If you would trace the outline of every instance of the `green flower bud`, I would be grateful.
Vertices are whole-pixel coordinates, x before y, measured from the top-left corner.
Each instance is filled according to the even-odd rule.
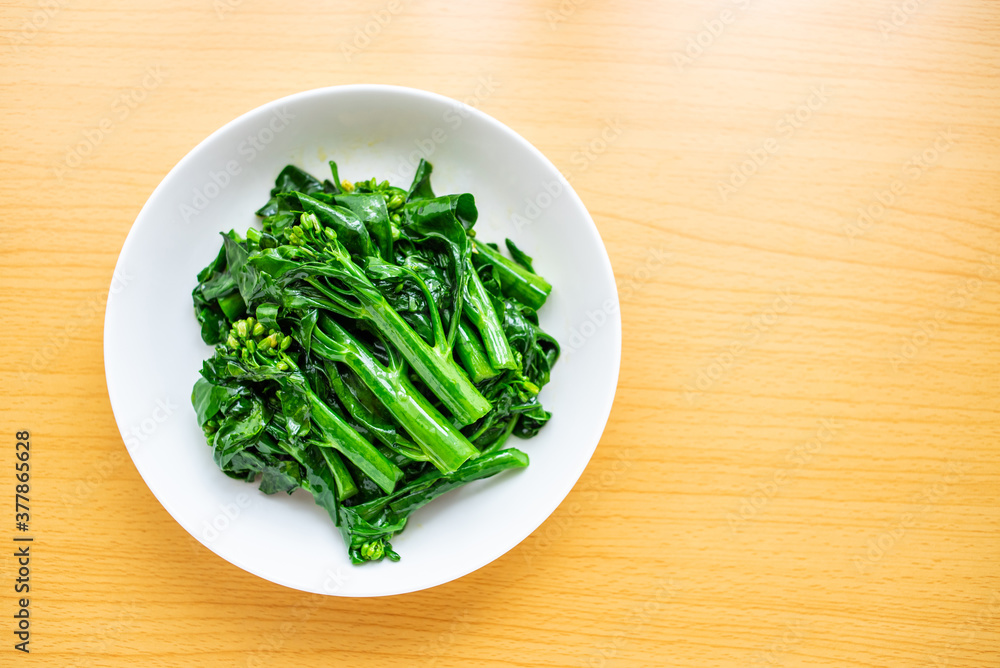
[[[377,560],[383,558],[384,550],[381,540],[377,540],[375,541],[370,541],[363,544],[360,550],[361,556],[366,560]]]
[[[244,339],[247,337],[247,323],[245,320],[241,320],[234,323],[234,329],[236,334],[239,338]]]
[[[321,224],[317,217],[314,213],[308,212],[301,215],[300,222],[302,228],[307,229],[317,230],[321,229]]]
[[[286,371],[289,369],[289,365],[285,362],[283,361],[276,364],[277,368],[281,371]]]
[[[258,345],[258,349],[263,352],[265,352],[272,347],[271,338],[262,338]]]
[[[293,341],[291,336],[286,335],[283,339],[280,346],[280,351],[284,351],[288,349]]]
[[[265,328],[258,321],[255,325],[252,332],[255,337],[259,337],[263,335],[265,331]]]
[[[531,397],[537,396],[540,390],[535,384],[525,379],[521,381],[521,390],[519,393],[521,399],[526,400]]]
[[[246,343],[246,348],[248,352],[252,354],[256,351],[257,347],[253,339],[249,339]]]
[[[239,349],[240,345],[238,341],[234,338],[232,334],[230,334],[227,340],[227,344],[231,349],[235,350]]]

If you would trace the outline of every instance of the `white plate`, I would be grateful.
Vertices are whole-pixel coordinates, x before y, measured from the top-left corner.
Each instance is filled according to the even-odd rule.
[[[621,332],[617,293],[609,260],[592,218],[562,175],[540,152],[512,130],[482,112],[439,95],[403,87],[354,85],[312,90],[271,102],[234,120],[203,141],[169,172],[140,212],[121,250],[106,310],[104,352],[109,395],[118,426],[137,469],[157,499],[186,530],[222,558],[267,580],[304,591],[345,596],[391,595],[433,587],[475,571],[516,546],[552,513],[581,475],[597,445],[611,409],[620,365]],[[414,513],[405,531],[391,541],[402,561],[351,566],[337,528],[306,492],[265,496],[253,485],[229,479],[216,467],[190,404],[190,394],[203,360],[213,352],[200,338],[190,296],[197,272],[213,259],[221,244],[220,232],[234,228],[241,232],[256,222],[254,211],[266,201],[278,171],[291,162],[322,178],[328,177],[327,159],[336,159],[343,179],[389,178],[394,185],[407,187],[420,156],[434,163],[433,186],[438,194],[471,192],[479,207],[478,238],[501,243],[508,236],[534,258],[536,268],[555,288],[540,313],[541,325],[563,345],[563,354],[540,398],[554,417],[535,439],[511,443],[530,454],[530,467],[465,486]]]

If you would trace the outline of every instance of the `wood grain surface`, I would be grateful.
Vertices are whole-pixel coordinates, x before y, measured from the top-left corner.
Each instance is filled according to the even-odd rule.
[[[271,2],[260,0],[8,0],[0,9],[0,176],[3,328],[0,472],[5,540],[12,546],[15,431],[32,431],[31,654],[14,651],[14,549],[3,548],[0,665],[79,666],[907,666],[1000,666],[1000,288],[1000,4],[992,0],[722,0],[582,0]],[[475,574],[429,591],[384,599],[351,600],[302,594],[259,579],[217,558],[176,524],[147,489],[128,457],[108,404],[102,358],[103,310],[117,254],[140,207],[168,170],[198,142],[233,117],[275,98],[310,88],[353,82],[408,84],[468,101],[522,133],[564,171],[592,213],[610,253],[623,303],[624,351],[616,404],[596,455],[567,501],[526,542]]]

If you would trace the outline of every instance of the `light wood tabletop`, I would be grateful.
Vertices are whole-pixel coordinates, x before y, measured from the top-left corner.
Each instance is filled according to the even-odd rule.
[[[4,533],[0,665],[79,666],[1000,666],[1000,84],[1000,4],[989,0],[845,0],[807,3],[788,0],[544,0],[267,3],[262,0],[13,0],[0,7],[0,147],[3,342],[2,387]],[[273,585],[221,560],[186,533],[153,497],[129,459],[108,402],[102,355],[103,312],[116,259],[138,210],[171,167],[213,130],[260,104],[304,89],[358,82],[401,84],[468,101],[521,133],[563,170],[593,215],[611,257],[622,301],[623,359],[615,406],[596,455],[569,497],[542,527],[501,559],[462,579],[419,593],[376,599],[321,597]],[[16,537],[30,535],[30,655],[15,650],[18,605]],[[15,530],[16,435],[31,433],[30,534]]]

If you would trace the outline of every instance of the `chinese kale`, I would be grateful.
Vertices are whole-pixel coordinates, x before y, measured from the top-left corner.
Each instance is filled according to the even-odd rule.
[[[199,273],[193,299],[203,341],[216,347],[193,390],[192,402],[217,464],[230,477],[258,484],[265,494],[307,489],[340,529],[353,563],[399,558],[389,540],[404,529],[410,513],[440,495],[469,482],[528,465],[528,455],[507,445],[508,436],[533,437],[550,418],[537,399],[560,353],[557,342],[539,328],[537,315],[552,287],[533,271],[532,259],[507,239],[510,260],[494,245],[475,240],[476,206],[471,194],[435,196],[430,185],[431,165],[422,160],[411,186],[405,190],[374,179],[352,183],[340,180],[336,163],[331,162],[332,178],[322,181],[291,165],[280,172],[268,202],[258,212],[263,228],[223,234],[223,245],[214,261]]]

